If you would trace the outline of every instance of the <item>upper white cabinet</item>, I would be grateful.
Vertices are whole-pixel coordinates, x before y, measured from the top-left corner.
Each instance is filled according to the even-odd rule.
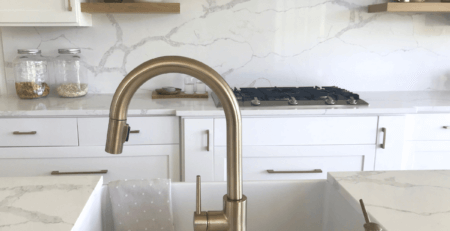
[[[0,0],[0,26],[92,26],[92,19],[91,14],[81,12],[80,0]]]

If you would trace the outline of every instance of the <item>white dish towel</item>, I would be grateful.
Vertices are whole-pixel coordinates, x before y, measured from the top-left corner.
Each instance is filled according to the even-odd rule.
[[[108,185],[110,195],[115,231],[153,231],[155,230],[174,231],[171,195],[171,183],[170,179],[156,179],[152,180],[123,180],[110,182]]]

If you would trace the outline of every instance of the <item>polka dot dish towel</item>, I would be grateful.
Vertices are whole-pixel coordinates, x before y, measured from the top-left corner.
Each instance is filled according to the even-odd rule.
[[[123,180],[111,182],[108,185],[111,201],[114,224],[115,231],[162,231],[174,231],[171,195],[171,183],[170,179],[156,179],[152,180]]]

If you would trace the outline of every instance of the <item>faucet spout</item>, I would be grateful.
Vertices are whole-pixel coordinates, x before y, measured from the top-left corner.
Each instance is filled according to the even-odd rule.
[[[245,204],[245,196],[243,196],[242,181],[242,134],[241,115],[237,101],[232,90],[227,83],[218,73],[208,66],[196,60],[178,56],[167,56],[150,60],[137,67],[128,74],[122,81],[116,90],[110,108],[110,118],[105,151],[112,154],[118,154],[122,153],[123,143],[127,141],[130,128],[126,122],[128,107],[132,97],[141,85],[152,78],[162,74],[173,73],[178,73],[190,75],[200,80],[210,87],[215,92],[223,106],[225,114],[227,127],[227,192],[225,205],[228,204],[228,210],[236,210],[235,207],[239,207],[241,211],[235,213],[232,211],[226,211],[228,222],[227,230],[232,231],[246,231],[245,213],[246,207],[240,204]]]

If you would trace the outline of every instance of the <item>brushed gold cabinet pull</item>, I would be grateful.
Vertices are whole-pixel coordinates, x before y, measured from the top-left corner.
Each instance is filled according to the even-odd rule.
[[[132,133],[136,133],[134,134],[139,133],[140,133],[140,130],[132,130],[131,129],[130,134]]]
[[[280,173],[320,173],[324,172],[320,169],[313,169],[315,170],[305,171],[281,171],[267,170],[267,172],[271,174]]]
[[[208,130],[206,131],[207,135],[207,147],[206,148],[209,153],[210,149],[210,130]]]
[[[38,133],[36,131],[24,132],[15,131],[14,130],[13,135],[34,135]]]
[[[381,128],[381,131],[384,133],[383,138],[383,143],[379,146],[384,149],[386,148],[386,141],[387,129],[385,128]]]
[[[51,175],[70,175],[87,174],[104,174],[108,173],[108,170],[103,170],[99,171],[95,171],[79,172],[67,172],[53,171],[52,170]]]
[[[71,0],[68,0],[68,11],[72,11]]]

